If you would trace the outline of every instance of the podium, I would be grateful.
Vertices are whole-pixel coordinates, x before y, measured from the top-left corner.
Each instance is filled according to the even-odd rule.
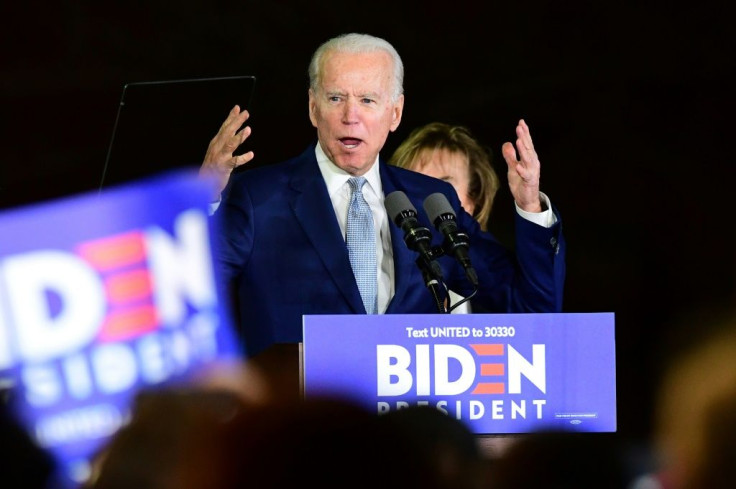
[[[321,395],[334,395],[354,401],[379,414],[415,405],[430,405],[463,422],[477,437],[484,452],[492,458],[521,434],[547,429],[587,432],[616,432],[616,394],[614,313],[523,314],[416,315],[326,315],[304,316],[304,343],[275,345],[252,359],[252,364],[263,372],[273,398],[286,400]]]
[[[616,432],[616,391],[614,313],[518,313],[514,314],[464,314],[316,315],[304,317],[303,346],[304,396],[333,393],[349,397],[379,413],[400,409],[409,405],[430,405],[463,422],[475,433],[481,435],[505,435],[552,429],[582,432]]]

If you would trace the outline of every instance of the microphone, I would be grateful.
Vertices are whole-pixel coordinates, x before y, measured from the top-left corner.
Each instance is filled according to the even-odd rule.
[[[476,271],[472,267],[468,251],[469,249],[469,239],[466,233],[459,231],[457,224],[457,218],[449,202],[444,194],[438,192],[430,195],[424,201],[424,208],[430,220],[438,231],[440,231],[444,236],[443,248],[446,254],[453,255],[460,263],[464,269],[468,279],[474,287],[478,287],[478,279]]]
[[[395,191],[386,196],[384,203],[386,209],[389,217],[404,233],[404,241],[409,249],[418,252],[425,266],[434,277],[440,280],[442,279],[442,272],[438,263],[434,261],[435,256],[433,254],[431,244],[432,235],[428,228],[421,226],[418,221],[416,208],[412,204],[404,192],[400,191]]]

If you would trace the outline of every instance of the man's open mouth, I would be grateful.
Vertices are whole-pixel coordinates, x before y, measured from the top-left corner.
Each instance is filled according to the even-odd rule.
[[[353,149],[359,146],[362,142],[362,140],[355,138],[340,138],[340,141],[346,149]]]

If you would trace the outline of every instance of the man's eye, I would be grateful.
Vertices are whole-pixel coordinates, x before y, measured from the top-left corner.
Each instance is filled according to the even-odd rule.
[[[368,104],[374,103],[375,101],[373,99],[367,98],[363,98],[363,103]]]
[[[340,97],[338,96],[331,96],[327,99],[332,102],[336,102],[340,101]]]

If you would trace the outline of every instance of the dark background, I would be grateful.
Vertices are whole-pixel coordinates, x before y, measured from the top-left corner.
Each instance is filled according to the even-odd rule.
[[[464,124],[495,153],[500,175],[506,175],[499,147],[514,138],[514,125],[522,116],[529,124],[542,164],[542,188],[561,211],[569,246],[566,312],[616,312],[619,433],[634,440],[647,440],[652,426],[652,402],[659,375],[670,353],[704,333],[716,312],[730,306],[734,298],[733,164],[730,147],[734,57],[733,12],[715,1],[697,2],[675,8],[665,1],[631,2],[534,1],[530,2],[400,1],[346,2],[323,0],[281,2],[205,0],[179,3],[70,1],[39,3],[3,2],[1,49],[2,164],[0,168],[0,208],[5,209],[95,189],[99,182],[123,84],[127,82],[250,74],[258,77],[251,121],[253,135],[247,144],[257,153],[253,165],[271,163],[300,153],[315,135],[307,115],[307,63],[317,45],[336,34],[351,31],[367,32],[390,40],[402,55],[406,67],[404,119],[383,150],[387,157],[412,128],[433,121]],[[503,189],[492,219],[500,238],[507,240],[513,207],[507,189]],[[202,156],[211,135],[202,134]]]

